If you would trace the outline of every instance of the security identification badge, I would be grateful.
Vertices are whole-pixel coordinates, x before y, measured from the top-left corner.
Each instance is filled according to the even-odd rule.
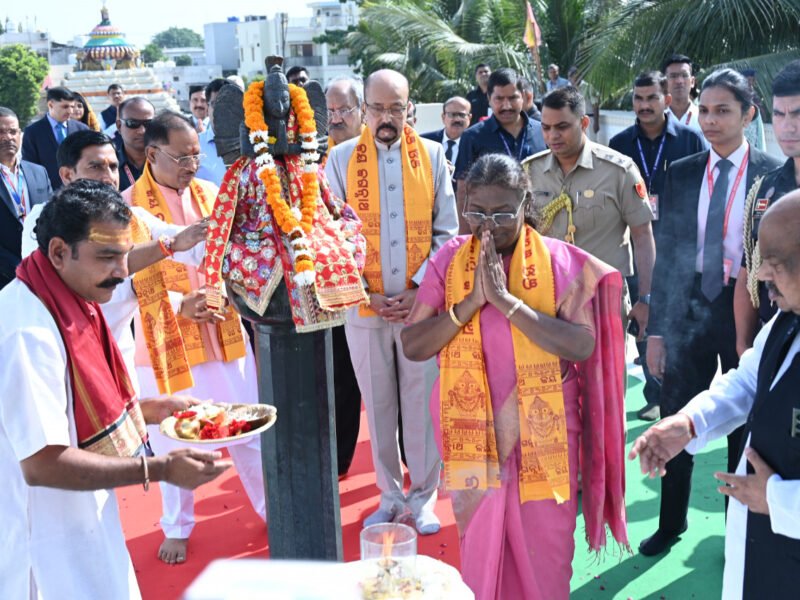
[[[649,194],[648,198],[649,200],[651,210],[653,214],[653,220],[655,221],[659,220],[659,198],[657,194]]]

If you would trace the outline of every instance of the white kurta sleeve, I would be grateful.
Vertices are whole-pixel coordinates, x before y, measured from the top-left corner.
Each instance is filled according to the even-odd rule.
[[[769,508],[771,526],[773,533],[800,540],[800,480],[783,480],[779,475],[775,474],[767,482],[767,501]]]
[[[171,224],[161,220],[151,214],[142,207],[131,207],[132,212],[147,226],[150,231],[152,240],[156,240],[163,235],[170,237],[174,237],[185,229],[185,226]],[[190,266],[197,267],[201,265],[204,259],[205,251],[205,242],[201,242],[189,250],[181,252],[176,252],[173,257],[173,260]]]
[[[713,383],[710,389],[696,396],[680,412],[689,415],[693,422],[697,437],[686,446],[687,452],[694,454],[701,450],[707,443],[730,433],[746,421],[756,393],[758,369],[765,343],[775,319],[759,331],[752,348],[746,351],[741,357],[738,368],[729,371]]]
[[[45,204],[36,204],[28,214],[23,223],[22,241],[21,248],[21,257],[25,258],[38,248],[38,244],[34,229],[36,224]]]
[[[0,340],[3,358],[0,362],[0,419],[17,459],[21,461],[35,454],[48,445],[70,446],[67,397],[66,355],[54,323],[53,328],[28,326],[10,333]]]

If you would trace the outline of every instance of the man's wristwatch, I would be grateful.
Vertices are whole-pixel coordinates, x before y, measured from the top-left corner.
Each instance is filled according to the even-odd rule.
[[[651,297],[650,293],[645,295],[639,295],[638,300],[639,303],[650,306]]]

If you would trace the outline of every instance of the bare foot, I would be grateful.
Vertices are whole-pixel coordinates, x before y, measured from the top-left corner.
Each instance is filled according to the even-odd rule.
[[[164,562],[170,564],[180,564],[185,562],[187,553],[188,538],[165,538],[160,547],[158,553],[158,558]]]

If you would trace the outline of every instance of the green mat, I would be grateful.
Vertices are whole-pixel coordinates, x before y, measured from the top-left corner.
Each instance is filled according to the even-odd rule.
[[[717,484],[712,473],[726,468],[726,442],[724,438],[713,443],[695,459],[692,494],[688,519],[689,528],[669,551],[659,557],[644,557],[637,552],[639,542],[657,530],[660,482],[646,478],[640,473],[638,462],[626,461],[626,498],[629,538],[634,554],[620,554],[610,538],[609,549],[599,560],[588,551],[584,536],[583,516],[579,515],[575,533],[576,546],[571,584],[571,598],[578,600],[611,599],[720,599],[724,558],[724,499],[716,490]],[[645,404],[642,392],[643,382],[630,376],[626,404],[628,428],[626,454],[633,440],[651,425],[636,418],[636,411]]]

